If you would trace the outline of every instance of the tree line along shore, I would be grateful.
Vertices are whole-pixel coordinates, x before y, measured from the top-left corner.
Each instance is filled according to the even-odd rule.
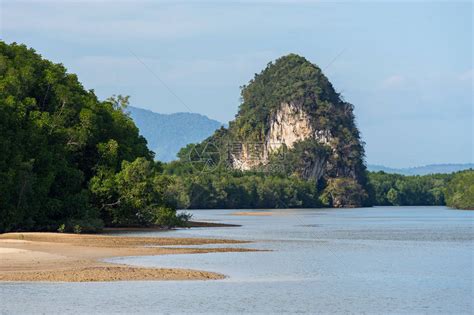
[[[113,96],[103,101],[98,99],[93,90],[86,90],[75,75],[67,72],[64,66],[44,59],[32,49],[23,45],[0,42],[0,221],[0,232],[23,231],[48,231],[85,233],[101,231],[105,227],[138,226],[159,226],[167,228],[188,225],[190,214],[175,210],[189,208],[281,208],[392,205],[447,205],[454,208],[473,209],[474,183],[472,170],[446,175],[435,175],[412,177],[367,172],[363,163],[363,147],[353,120],[352,105],[342,101],[319,69],[299,56],[289,55],[270,65],[253,79],[242,91],[244,99],[239,112],[239,117],[228,131],[218,130],[213,139],[233,134],[259,138],[266,127],[261,120],[253,121],[255,117],[268,116],[274,107],[251,106],[253,101],[278,102],[294,99],[319,103],[318,107],[304,107],[318,118],[317,123],[333,129],[340,143],[353,143],[352,148],[340,145],[333,147],[343,155],[329,155],[326,147],[310,142],[296,143],[287,160],[276,162],[281,171],[264,172],[217,168],[210,172],[203,172],[202,166],[188,160],[190,147],[184,148],[178,161],[163,163],[154,160],[154,155],[127,112],[129,99],[125,96]],[[314,158],[314,151],[340,167],[330,177],[306,178],[300,166]],[[338,115],[338,120],[332,121],[325,119],[327,113]],[[290,76],[281,76],[281,69],[289,69]],[[346,172],[347,176],[337,177],[337,171]],[[307,91],[301,83],[300,79],[309,84]],[[298,160],[298,153],[309,160]]]

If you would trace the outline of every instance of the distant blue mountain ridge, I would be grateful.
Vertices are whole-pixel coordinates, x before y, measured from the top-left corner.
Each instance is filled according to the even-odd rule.
[[[406,175],[423,175],[439,173],[451,173],[460,171],[468,169],[474,169],[474,163],[467,163],[463,164],[434,164],[423,166],[407,168],[393,168],[387,167],[380,165],[372,165],[370,164],[367,166],[369,171],[377,172],[378,171],[383,171],[387,173],[392,173]]]
[[[221,122],[211,119],[203,115],[195,113],[186,113],[160,114],[152,111],[130,106],[127,108],[140,131],[140,134],[144,136],[148,143],[148,147],[156,153],[155,158],[161,161],[168,162],[175,159],[179,150],[188,144],[200,142],[212,134],[217,129],[223,125]]]
[[[181,112],[182,113],[164,114],[156,113],[152,111],[130,106],[128,109],[132,118],[140,130],[140,133],[147,139],[149,148],[156,153],[156,159],[161,161],[168,162],[176,159],[176,155],[180,149],[191,143],[198,143],[212,135],[214,131],[225,124],[209,118],[202,114]],[[417,167],[407,168],[392,168],[380,165],[368,165],[369,171],[383,171],[387,173],[394,173],[406,175],[423,175],[435,173],[450,173],[472,168],[474,170],[474,163],[469,163],[465,164],[435,164]]]

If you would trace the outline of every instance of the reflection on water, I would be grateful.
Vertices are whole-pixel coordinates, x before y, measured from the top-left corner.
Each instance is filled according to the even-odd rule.
[[[273,216],[234,216],[230,210],[207,210],[193,211],[195,220],[209,220],[243,225],[241,227],[188,229],[165,232],[147,232],[147,236],[170,236],[231,238],[257,241],[249,244],[225,245],[272,250],[265,252],[221,253],[117,258],[110,261],[144,266],[179,267],[215,271],[228,275],[227,279],[215,281],[80,283],[0,283],[0,310],[9,313],[59,312],[64,313],[187,313],[206,312],[223,313],[254,312],[267,313],[284,312],[325,313],[329,312],[348,313],[473,313],[473,286],[474,212],[451,210],[441,207],[380,207],[367,209],[272,210]],[[142,232],[129,235],[144,235]]]

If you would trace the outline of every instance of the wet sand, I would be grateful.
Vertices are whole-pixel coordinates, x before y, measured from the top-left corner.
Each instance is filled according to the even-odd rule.
[[[127,237],[121,236],[61,234],[57,233],[8,233],[0,235],[0,281],[54,281],[77,282],[101,281],[140,280],[194,280],[223,279],[224,275],[212,272],[182,269],[158,268],[142,268],[125,265],[102,262],[101,259],[114,257],[171,254],[194,254],[216,252],[239,252],[252,250],[241,248],[189,248],[183,247],[175,248],[167,246],[182,245],[229,244],[246,243],[242,241],[219,239],[183,238]]]

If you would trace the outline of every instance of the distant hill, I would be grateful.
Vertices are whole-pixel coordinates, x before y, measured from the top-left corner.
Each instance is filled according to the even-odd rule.
[[[467,163],[465,164],[435,164],[417,167],[407,168],[393,168],[387,167],[380,165],[368,165],[368,170],[375,172],[379,171],[383,171],[387,173],[393,173],[405,175],[422,175],[438,173],[450,173],[459,171],[467,169],[474,169],[474,163]]]
[[[178,151],[183,147],[190,143],[197,143],[212,135],[214,131],[224,124],[203,115],[194,113],[184,113],[162,114],[156,113],[149,110],[129,106],[128,109],[132,118],[140,130],[140,133],[147,139],[149,148],[156,153],[156,159],[167,162],[175,159]]]

